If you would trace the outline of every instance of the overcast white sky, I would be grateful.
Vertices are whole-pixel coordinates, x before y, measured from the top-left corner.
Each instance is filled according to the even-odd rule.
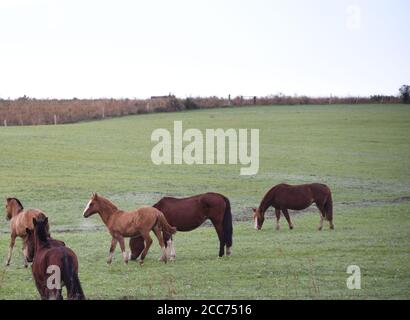
[[[25,95],[39,98],[144,97],[173,93],[180,97],[190,96],[267,95],[281,92],[287,94],[327,95],[332,94],[343,95],[396,94],[401,84],[410,84],[410,0],[248,0],[152,0],[148,1],[56,0],[0,0],[0,98],[14,98]]]

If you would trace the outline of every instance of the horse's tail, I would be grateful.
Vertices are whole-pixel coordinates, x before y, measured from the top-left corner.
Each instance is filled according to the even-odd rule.
[[[226,207],[225,205],[225,209],[223,221],[223,228],[225,245],[229,248],[232,247],[233,239],[232,241],[233,233],[233,225],[232,220],[231,205],[229,199],[225,197],[223,197],[225,201]]]
[[[68,298],[70,300],[85,300],[85,296],[82,289],[78,276],[74,269],[74,262],[73,257],[69,255],[65,251],[63,258],[63,265],[64,269],[61,276],[63,281],[67,288]]]
[[[176,233],[176,228],[170,225],[162,212],[158,210],[158,223],[161,229],[167,233],[171,234],[171,235]]]
[[[331,221],[333,220],[333,203],[332,196],[331,192],[330,192],[324,204],[324,209],[326,216],[325,215],[326,220]]]

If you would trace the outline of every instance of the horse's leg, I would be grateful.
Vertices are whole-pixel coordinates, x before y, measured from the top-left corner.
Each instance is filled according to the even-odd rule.
[[[107,263],[110,264],[112,263],[112,260],[116,246],[118,241],[113,236],[111,243],[109,254],[109,256],[107,260]]]
[[[176,253],[174,241],[172,236],[170,237],[171,245],[170,256],[170,260],[174,261],[176,258]]]
[[[46,299],[49,300],[63,300],[62,291],[61,289],[48,289],[47,287],[46,292]]]
[[[329,220],[329,225],[331,230],[334,230],[334,227],[333,220]]]
[[[167,252],[162,234],[161,235],[161,231],[156,225],[153,229],[153,231],[158,240],[160,247],[162,251],[162,255],[160,259],[160,261],[162,261],[166,263],[168,259]]]
[[[58,289],[57,291],[56,289],[56,300],[64,300],[62,293],[62,289]]]
[[[323,205],[321,204],[316,203],[316,205],[320,212],[320,223],[318,227],[318,231],[322,231],[323,229],[323,224],[326,214],[325,210]]]
[[[149,234],[149,231],[141,234],[143,237],[145,242],[145,246],[143,252],[141,253],[140,264],[142,265],[149,249],[153,241]]]
[[[175,260],[176,256],[175,248],[173,239],[171,234],[167,233],[168,232],[163,232],[163,238],[166,246],[168,258],[170,260]]]
[[[219,257],[223,257],[225,253],[224,243],[225,243],[223,231],[223,224],[221,220],[220,222],[220,219],[211,218],[211,221],[215,228],[220,242]]]
[[[288,210],[286,209],[282,209],[282,211],[289,225],[289,228],[292,230],[294,227],[291,221]]]
[[[320,214],[320,223],[318,229],[318,231],[322,231],[323,228],[324,216],[322,212]]]
[[[137,260],[144,248],[144,239],[140,236],[136,236],[138,237],[131,238],[129,242],[130,252],[130,260]]]
[[[35,280],[35,284],[39,294],[40,294],[41,301],[42,300],[46,300],[47,298],[45,293],[45,289],[46,289],[41,281],[40,281],[36,279]]]
[[[27,254],[25,248],[26,250],[24,243],[24,238],[23,241],[23,245],[22,249],[23,257],[23,264],[26,269],[28,267]]]
[[[16,236],[17,235],[13,232],[11,235],[11,239],[10,242],[8,255],[7,259],[6,266],[9,266],[10,264],[13,248],[15,244]]]
[[[275,209],[276,219],[276,230],[280,230],[280,220],[281,214],[280,209]]]
[[[128,257],[129,257],[125,249],[125,242],[123,237],[121,236],[117,238],[119,239],[118,240],[123,257],[124,262],[127,264],[128,264]]]

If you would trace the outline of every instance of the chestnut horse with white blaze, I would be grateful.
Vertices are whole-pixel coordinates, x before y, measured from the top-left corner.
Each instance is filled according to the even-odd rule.
[[[296,185],[280,184],[269,190],[262,200],[259,207],[253,209],[253,217],[255,225],[255,229],[261,230],[265,217],[265,212],[271,207],[275,208],[276,220],[276,229],[279,230],[279,223],[281,212],[283,213],[289,225],[290,230],[294,228],[290,218],[288,210],[294,210],[298,211],[306,209],[315,203],[320,212],[320,224],[318,228],[320,232],[323,228],[323,221],[326,219],[329,223],[330,229],[334,230],[333,217],[333,209],[332,194],[330,188],[324,184],[314,183],[315,184]]]
[[[178,231],[186,232],[191,231],[199,227],[208,219],[211,221],[217,233],[220,242],[219,251],[219,257],[224,256],[226,246],[226,256],[231,255],[233,229],[231,207],[229,199],[221,194],[213,193],[208,193],[181,199],[165,197],[155,204],[154,207],[160,210],[165,216],[168,222],[177,228]],[[137,259],[142,250],[142,239],[137,237],[130,239],[131,259]],[[171,234],[164,232],[163,235],[171,258],[175,260],[175,248]]]
[[[16,237],[21,237],[23,241],[23,248],[24,266],[28,268],[27,253],[27,249],[26,245],[24,241],[27,236],[26,229],[32,230],[34,229],[33,222],[33,218],[46,217],[45,213],[37,209],[29,209],[25,210],[20,200],[16,198],[7,198],[5,203],[6,215],[6,219],[10,221],[10,225],[11,237],[6,265],[9,266],[11,261],[12,253],[15,243]]]
[[[146,255],[153,241],[149,234],[152,230],[157,238],[162,251],[161,261],[166,263],[168,259],[166,252],[165,246],[161,231],[171,234],[175,234],[176,229],[169,224],[161,211],[152,207],[145,207],[129,212],[123,211],[119,209],[111,202],[107,199],[94,193],[93,194],[84,211],[83,215],[86,219],[97,212],[103,221],[112,237],[111,246],[107,263],[111,264],[113,256],[117,243],[119,243],[123,256],[124,262],[128,264],[128,255],[125,249],[124,237],[131,237],[142,236],[145,242],[145,246],[141,256],[140,264],[143,264]]]

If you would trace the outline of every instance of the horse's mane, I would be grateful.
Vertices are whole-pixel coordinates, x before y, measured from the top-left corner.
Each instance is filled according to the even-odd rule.
[[[111,209],[114,213],[115,212],[119,211],[118,207],[115,205],[109,200],[101,196],[98,196],[99,201],[100,199],[100,204],[104,207]]]
[[[271,204],[273,199],[272,198],[272,194],[276,189],[279,186],[275,186],[269,190],[265,195],[262,200],[259,207],[261,214],[263,214],[267,211]]]
[[[21,212],[24,208],[24,207],[20,201],[19,199],[15,198],[8,198],[7,201],[11,201],[12,200],[16,201],[19,206],[20,206],[20,207]]]

